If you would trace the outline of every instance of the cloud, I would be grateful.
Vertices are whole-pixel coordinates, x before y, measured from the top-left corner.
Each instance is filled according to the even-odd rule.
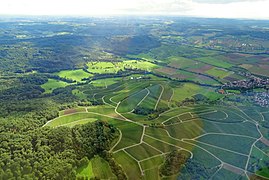
[[[266,7],[269,7],[269,0],[22,0],[0,0],[0,14],[46,15],[97,15],[130,14],[136,14],[140,15],[149,14],[178,15],[210,17],[246,18],[269,18],[269,12]]]

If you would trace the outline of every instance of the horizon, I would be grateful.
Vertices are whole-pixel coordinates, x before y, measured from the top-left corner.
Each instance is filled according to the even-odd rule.
[[[71,0],[67,1],[59,0],[56,3],[51,0],[46,1],[40,0],[27,0],[23,2],[16,0],[12,0],[8,2],[0,2],[0,16],[52,16],[89,17],[118,16],[171,16],[203,18],[214,18],[237,19],[269,20],[269,13],[266,8],[269,7],[269,0],[260,0],[256,1],[246,0],[221,0],[223,1],[208,0],[132,0],[128,1],[120,0],[109,1],[105,0],[94,0],[90,1],[78,0]]]

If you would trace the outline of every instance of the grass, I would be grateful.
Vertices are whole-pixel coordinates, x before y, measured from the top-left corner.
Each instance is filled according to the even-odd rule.
[[[95,177],[99,179],[117,179],[115,175],[113,174],[111,169],[108,163],[109,162],[107,162],[102,158],[98,156],[96,156],[90,161],[92,162],[92,166],[93,172]]]
[[[88,179],[93,178],[95,177],[93,171],[92,165],[92,161],[90,161],[87,166],[80,167],[77,169],[77,173],[76,177],[79,178],[90,178]]]
[[[76,96],[81,99],[86,99],[87,97],[87,95],[83,93],[84,92],[77,90],[79,89],[74,89],[73,91],[72,89],[72,94]]]
[[[64,126],[69,127],[71,128],[75,126],[76,125],[80,125],[87,124],[88,123],[97,121],[97,119],[93,118],[88,118],[86,119],[80,120],[69,123],[67,123],[60,126]]]
[[[102,79],[91,81],[91,84],[95,87],[106,87],[116,83],[120,80],[122,79],[120,78],[105,78],[107,79]]]
[[[107,121],[113,120],[113,118],[109,118],[109,117],[96,114],[88,113],[84,112],[80,112],[78,113],[71,114],[69,115],[63,116],[56,118],[53,120],[47,123],[46,126],[55,127],[59,126],[63,126],[63,125],[72,123],[76,121],[79,121],[89,119],[93,119]]]
[[[74,80],[77,82],[82,82],[83,77],[84,78],[88,78],[93,76],[93,75],[86,72],[81,69],[77,69],[79,70],[67,70],[61,71],[55,74],[63,78]]]
[[[78,168],[76,177],[78,178],[89,179],[93,178],[102,179],[117,179],[115,175],[113,174],[111,169],[108,163],[104,159],[99,156],[94,156],[86,166],[80,167]]]
[[[41,85],[41,89],[42,87],[45,91],[45,93],[50,93],[55,89],[68,86],[69,84],[65,82],[58,80],[52,79],[48,79],[48,82],[44,83],[46,84]]]
[[[127,61],[117,62],[90,62],[87,64],[88,68],[88,71],[92,73],[99,74],[116,73],[120,71],[122,71],[126,69],[139,69],[143,70],[150,71],[158,66],[150,62],[146,61],[130,60],[125,60]]]

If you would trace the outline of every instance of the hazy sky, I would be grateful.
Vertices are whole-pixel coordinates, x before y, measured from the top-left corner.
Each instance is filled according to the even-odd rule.
[[[0,14],[38,15],[102,15],[125,14],[136,14],[140,15],[147,14],[182,15],[191,16],[214,17],[241,18],[256,18],[269,19],[269,0],[0,0]]]

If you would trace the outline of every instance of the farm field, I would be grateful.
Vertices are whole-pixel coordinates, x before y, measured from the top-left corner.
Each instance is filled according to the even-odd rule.
[[[244,171],[263,177],[267,177],[267,170],[256,171],[244,168],[256,161],[249,155],[252,151],[261,134],[260,130],[256,128],[255,122],[252,117],[257,121],[261,121],[250,114],[248,109],[243,106],[239,109],[235,109],[217,105],[209,107],[202,105],[198,105],[183,107],[172,107],[176,102],[184,100],[184,97],[192,97],[197,94],[202,94],[210,100],[214,100],[223,96],[209,88],[202,87],[191,83],[170,84],[164,81],[144,80],[146,83],[138,88],[135,84],[124,84],[124,81],[131,81],[127,79],[121,82],[123,87],[116,86],[122,90],[108,94],[111,85],[104,88],[98,94],[105,105],[83,107],[62,111],[60,117],[53,120],[45,125],[54,127],[61,126],[72,126],[94,121],[105,121],[115,126],[119,131],[121,135],[115,144],[111,147],[110,151],[115,159],[121,166],[129,179],[144,178],[161,178],[160,173],[160,168],[165,161],[165,157],[170,153],[176,150],[182,150],[191,156],[186,167],[180,171],[181,175],[187,175],[189,166],[206,167],[210,167],[212,171],[206,172],[209,177],[213,175],[217,177],[223,174],[228,177],[245,177]],[[132,110],[138,107],[151,109],[154,114],[158,104],[163,101],[167,105],[165,110],[159,116],[152,116],[152,114],[137,114]],[[262,156],[258,152],[264,152],[264,150],[257,150],[255,155]],[[263,168],[267,160],[259,164]],[[176,177],[180,174],[172,174],[170,178]],[[126,93],[128,89],[132,89],[130,93]],[[234,172],[240,172],[236,176]]]
[[[81,79],[92,77],[93,75],[86,72],[81,69],[77,69],[79,70],[67,70],[61,71],[55,74],[63,78],[69,79],[73,80],[77,82],[82,82],[83,80]]]

